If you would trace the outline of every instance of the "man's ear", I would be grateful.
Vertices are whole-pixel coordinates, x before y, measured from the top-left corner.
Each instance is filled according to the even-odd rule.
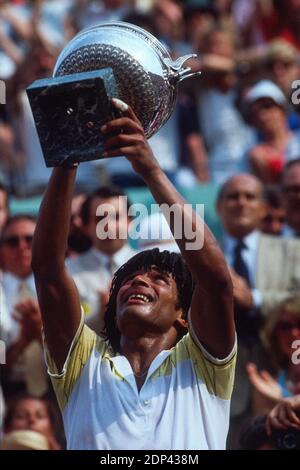
[[[179,327],[181,329],[187,330],[188,326],[188,321],[183,317],[183,313],[181,313],[181,315],[177,318],[175,322],[175,326]]]

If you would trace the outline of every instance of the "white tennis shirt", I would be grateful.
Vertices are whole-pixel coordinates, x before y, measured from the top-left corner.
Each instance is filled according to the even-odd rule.
[[[62,412],[68,449],[119,450],[141,449],[148,450],[181,450],[224,449],[229,423],[230,398],[233,386],[236,351],[236,345],[227,359],[219,360],[210,356],[195,338],[192,330],[170,350],[163,351],[153,360],[142,388],[138,391],[131,365],[125,356],[113,354],[108,344],[85,325],[82,321],[72,345],[62,373],[58,374],[56,367],[48,352],[46,353],[49,371],[56,395]]]

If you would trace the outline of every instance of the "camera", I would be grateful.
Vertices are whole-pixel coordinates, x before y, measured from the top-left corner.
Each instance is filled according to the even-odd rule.
[[[279,450],[300,450],[300,430],[290,428],[286,430],[275,430],[271,433],[274,437],[276,444],[276,448]]]
[[[290,428],[285,430],[279,429],[273,429],[270,437],[267,433],[266,428],[266,416],[257,416],[249,422],[247,424],[241,432],[240,441],[240,448],[244,450],[300,450],[300,429]]]

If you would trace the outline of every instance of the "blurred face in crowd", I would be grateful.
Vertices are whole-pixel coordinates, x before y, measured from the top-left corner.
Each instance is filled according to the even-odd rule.
[[[233,40],[229,34],[223,31],[216,31],[208,37],[208,44],[203,46],[206,48],[205,52],[207,53],[219,55],[225,57],[232,58],[234,53],[234,45]]]
[[[257,100],[250,105],[249,113],[250,111],[250,118],[254,125],[259,131],[263,133],[267,133],[274,132],[280,126],[286,127],[286,113],[284,109],[280,106],[274,102],[272,98],[266,97]]]
[[[281,234],[283,226],[285,222],[285,210],[281,207],[274,207],[266,203],[265,209],[266,213],[262,220],[260,228],[263,233],[271,235],[278,236]]]
[[[5,191],[0,189],[0,235],[1,233],[4,225],[5,225],[8,215],[8,204],[7,195]]]
[[[279,58],[273,60],[269,65],[269,69],[272,75],[272,79],[282,90],[288,94],[291,90],[291,83],[298,78],[299,74],[299,69],[298,65],[296,61],[289,59]]]
[[[25,219],[21,219],[10,224],[3,234],[2,243],[0,249],[4,270],[9,272],[20,278],[26,278],[31,272],[32,246],[32,240],[36,224],[33,221]]]
[[[284,205],[286,212],[286,219],[289,226],[295,230],[298,235],[300,235],[300,161],[285,172],[283,180],[283,199]]]
[[[295,340],[300,340],[300,310],[298,315],[289,313],[283,309],[281,313],[276,327],[275,334],[277,339],[278,347],[280,351],[286,358],[290,359],[295,350],[292,345]]]
[[[123,198],[115,197],[104,199],[98,198],[94,198],[91,204],[90,210],[89,221],[85,228],[85,232],[91,239],[94,247],[106,254],[111,256],[122,248],[126,242],[126,239],[120,239],[120,234],[127,234],[129,221],[127,214],[127,206],[125,201]],[[96,214],[98,206],[104,207],[106,204],[110,211],[109,213],[105,211],[103,215],[98,215]],[[97,235],[97,231],[101,233],[106,232],[111,236],[101,241]]]
[[[52,427],[48,411],[46,406],[44,402],[38,399],[27,398],[19,401],[17,404],[12,417],[9,427],[6,432],[21,430],[29,430],[33,431],[38,432],[49,438],[53,435]]]
[[[262,219],[265,214],[265,208],[262,195],[262,186],[258,179],[251,175],[245,174],[241,174],[232,177],[222,188],[217,205],[217,209],[222,222],[227,232],[232,236],[239,239],[245,237],[253,231],[259,228]]]

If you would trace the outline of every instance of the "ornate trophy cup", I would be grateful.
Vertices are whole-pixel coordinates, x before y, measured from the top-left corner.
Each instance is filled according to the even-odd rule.
[[[101,158],[103,147],[103,142],[100,130],[101,125],[117,116],[111,104],[111,97],[119,98],[131,106],[143,125],[147,138],[151,137],[169,118],[174,108],[177,94],[177,85],[181,80],[197,74],[182,65],[195,54],[185,56],[173,61],[165,47],[151,34],[139,27],[123,22],[101,24],[80,32],[63,50],[57,60],[52,78],[34,82],[27,91],[41,144],[47,166],[55,166]]]

